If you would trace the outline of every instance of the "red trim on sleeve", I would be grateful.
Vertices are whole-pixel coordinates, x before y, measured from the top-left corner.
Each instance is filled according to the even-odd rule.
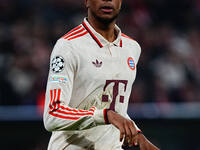
[[[76,113],[72,112],[68,112],[58,109],[55,111],[57,112],[68,115],[73,115],[77,116],[78,115],[82,116],[87,115],[93,115],[95,113],[90,112],[78,113],[79,112]]]
[[[61,106],[58,108],[66,109],[64,110],[75,112],[80,112],[84,113],[89,111],[94,112],[96,110],[92,108],[88,110],[83,110],[79,109],[81,110],[74,109],[67,107]]]
[[[53,90],[50,90],[50,99],[51,97],[49,105],[50,109],[53,109],[53,106],[55,110],[55,103],[56,93],[56,89]]]
[[[51,106],[53,98],[53,90],[50,90],[50,101],[49,106],[52,110],[52,106]]]
[[[57,103],[59,109],[60,105],[60,101],[61,89],[58,89],[58,90]]]
[[[49,111],[49,114],[56,117],[64,119],[77,120],[81,118],[79,117],[73,117],[65,116],[57,114],[56,114],[53,112]]]
[[[123,33],[120,35],[124,37],[135,41],[134,39],[126,35],[126,34]]]
[[[105,118],[106,114],[106,109],[103,110],[104,120],[106,124],[106,116]]]
[[[107,118],[107,113],[108,109],[104,109],[103,111],[105,124],[109,124],[108,117]]]
[[[64,38],[70,34],[71,33],[81,28],[82,26],[83,25],[78,25],[80,26],[76,27],[63,36],[62,38]]]
[[[52,103],[53,107],[53,109],[56,109],[56,99],[55,101],[56,97],[56,93],[57,91],[58,90],[54,89],[54,95]]]
[[[84,28],[81,29],[68,35],[63,38],[66,39],[73,36],[74,35],[78,34],[79,33],[80,33],[86,29]]]
[[[88,110],[74,109],[69,107],[65,107],[61,105],[60,99],[61,93],[61,89],[53,89],[55,90],[50,90],[50,95],[51,101],[50,99],[49,107],[50,109],[49,114],[54,116],[57,117],[64,119],[70,119],[74,120],[78,119],[82,116],[90,116],[94,115],[94,112],[96,108],[94,107],[92,107],[92,108]]]
[[[122,47],[122,39],[120,39],[120,47]]]
[[[138,134],[140,134],[141,133],[142,135],[142,131],[141,130],[137,130]]]
[[[70,40],[83,36],[89,32],[86,31],[82,33],[70,38],[67,39]]]

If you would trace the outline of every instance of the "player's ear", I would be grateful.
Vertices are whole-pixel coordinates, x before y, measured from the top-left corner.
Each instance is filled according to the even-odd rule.
[[[88,0],[85,0],[85,5],[87,9],[89,7]]]

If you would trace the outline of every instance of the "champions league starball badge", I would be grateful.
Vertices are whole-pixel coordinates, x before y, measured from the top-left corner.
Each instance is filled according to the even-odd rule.
[[[57,56],[53,58],[51,64],[51,69],[54,73],[58,73],[62,71],[64,68],[64,61],[63,57],[59,56]]]

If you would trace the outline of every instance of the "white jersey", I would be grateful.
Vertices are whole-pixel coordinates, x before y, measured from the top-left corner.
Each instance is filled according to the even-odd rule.
[[[44,123],[46,130],[53,132],[48,146],[48,150],[121,150],[120,133],[118,129],[112,125],[105,122],[105,109],[111,109],[125,117],[128,118],[127,111],[129,98],[134,80],[136,75],[136,67],[141,51],[140,47],[137,42],[131,39],[126,35],[121,33],[120,29],[116,25],[115,27],[118,32],[118,37],[113,43],[109,42],[93,29],[85,18],[83,23],[58,40],[53,50],[51,55],[49,76],[47,85],[44,115]]]

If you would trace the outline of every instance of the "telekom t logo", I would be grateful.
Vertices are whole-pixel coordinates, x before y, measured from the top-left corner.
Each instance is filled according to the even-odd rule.
[[[115,110],[115,104],[117,95],[118,97],[119,89],[119,85],[122,84],[124,85],[124,92],[126,92],[126,91],[128,80],[106,80],[106,83],[103,90],[105,91],[106,89],[109,84],[114,83],[113,90],[113,97],[112,101],[110,105],[110,108],[108,109]],[[102,102],[108,102],[108,95],[102,95]],[[119,97],[120,97],[119,99],[120,103],[124,103],[124,96],[120,95]]]

